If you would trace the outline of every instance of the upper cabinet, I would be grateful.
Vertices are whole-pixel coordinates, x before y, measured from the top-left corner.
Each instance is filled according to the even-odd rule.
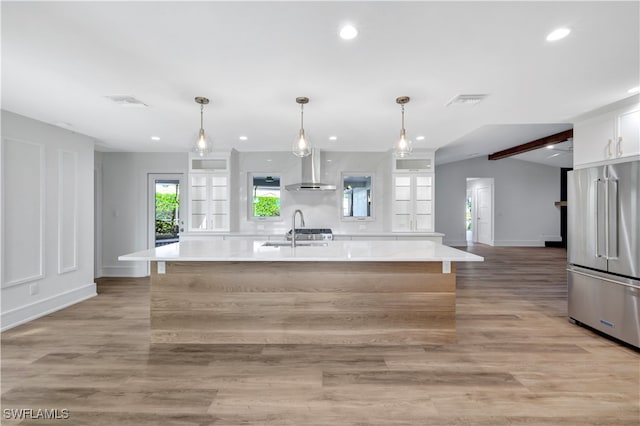
[[[189,231],[230,231],[230,191],[229,156],[222,154],[213,154],[205,157],[190,156],[189,179],[189,203],[188,207]]]
[[[638,105],[633,109],[631,109],[617,116],[617,134],[616,155],[619,157],[640,155],[640,105]]]
[[[605,113],[574,124],[574,167],[596,163],[601,163],[633,156],[640,155],[640,103],[629,106]]]

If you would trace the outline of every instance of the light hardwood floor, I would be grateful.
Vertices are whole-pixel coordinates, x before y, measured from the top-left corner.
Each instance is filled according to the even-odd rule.
[[[127,425],[368,425],[640,425],[640,353],[566,321],[565,250],[554,248],[494,248],[478,246],[469,250],[486,257],[485,263],[458,263],[457,344],[423,346],[249,345],[149,345],[149,287],[147,279],[100,279],[98,297],[2,333],[2,408],[67,408],[71,418],[54,422],[35,420],[19,422],[2,419],[2,424]]]

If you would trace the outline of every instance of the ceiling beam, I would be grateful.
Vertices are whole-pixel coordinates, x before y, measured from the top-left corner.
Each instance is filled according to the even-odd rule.
[[[512,156],[537,149],[552,144],[563,142],[573,137],[573,128],[565,131],[513,147],[488,155],[488,160],[496,160]]]

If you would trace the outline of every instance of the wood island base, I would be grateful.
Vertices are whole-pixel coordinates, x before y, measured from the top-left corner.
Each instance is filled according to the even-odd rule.
[[[456,342],[455,308],[456,304],[455,264],[451,261],[451,273],[443,273],[443,262],[279,262],[168,261],[151,263],[151,343],[225,344],[307,344],[376,345],[447,344]]]

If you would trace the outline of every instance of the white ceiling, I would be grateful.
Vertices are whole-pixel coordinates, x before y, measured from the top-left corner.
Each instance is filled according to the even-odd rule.
[[[389,150],[400,129],[400,109],[394,99],[405,94],[412,98],[405,111],[408,137],[425,136],[423,141],[414,141],[414,148],[438,148],[438,164],[490,153],[570,128],[574,116],[630,96],[626,91],[639,83],[639,2],[625,2],[112,2],[2,2],[2,108],[96,138],[100,150],[133,151],[187,151],[197,135],[200,116],[194,96],[208,96],[212,102],[205,108],[205,128],[219,150],[288,150],[299,127],[299,106],[294,102],[297,95],[311,98],[305,109],[305,128],[314,146],[328,150]],[[489,93],[489,98],[475,106],[445,105],[457,94]],[[105,95],[131,95],[150,105],[146,108],[124,108],[106,99]],[[545,42],[546,34],[562,25],[573,29],[568,38],[554,43]],[[337,37],[340,26],[348,22],[358,27],[359,36],[349,42]],[[160,141],[149,140],[153,134],[161,137]]]

